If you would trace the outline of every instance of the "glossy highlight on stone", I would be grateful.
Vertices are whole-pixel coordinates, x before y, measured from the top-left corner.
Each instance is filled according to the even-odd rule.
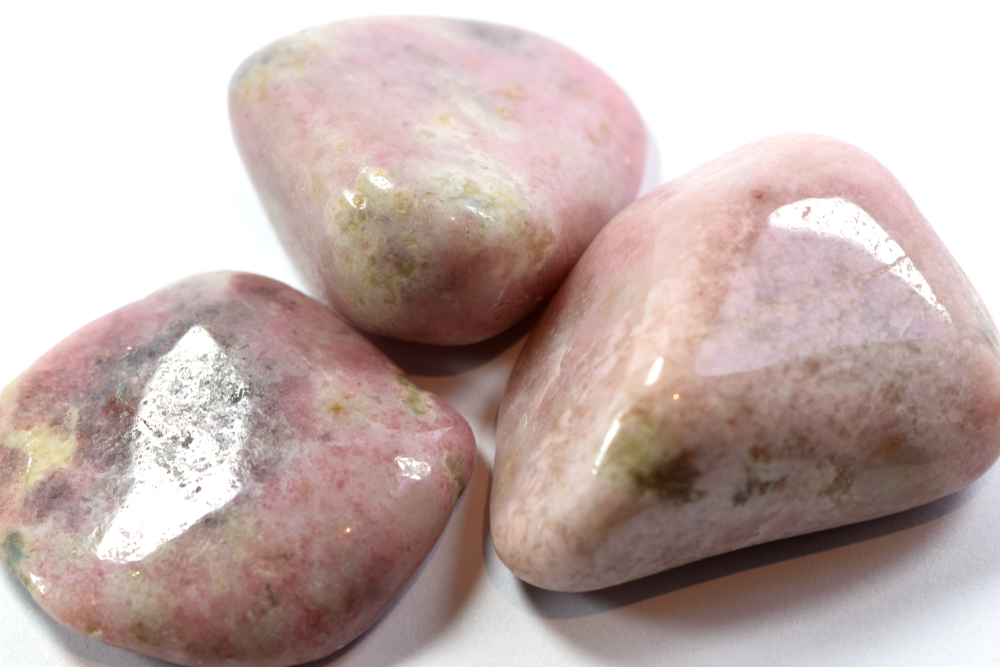
[[[322,304],[274,280],[249,274],[213,273],[183,280],[93,322],[59,344],[3,389],[0,398],[0,557],[29,589],[40,606],[66,626],[98,641],[183,664],[283,667],[327,656],[366,630],[393,601],[433,547],[471,473],[476,455],[471,429],[453,409],[411,383],[393,363]]]
[[[604,229],[579,262],[532,333],[515,366],[499,414],[491,515],[492,538],[500,558],[524,580],[547,589],[578,591],[609,586],[741,547],[873,518],[924,504],[968,485],[990,467],[1000,452],[1000,353],[996,329],[974,289],[897,180],[869,155],[840,141],[814,135],[782,135],[745,146],[668,183],[623,211]]]
[[[601,227],[634,198],[641,179],[645,141],[641,119],[623,91],[597,68],[557,43],[518,29],[476,22],[424,17],[380,17],[344,21],[306,30],[273,43],[249,57],[233,76],[229,96],[231,123],[245,165],[282,242],[311,286],[333,307],[361,328],[392,337],[433,344],[465,344],[488,338],[515,323],[551,295]]]

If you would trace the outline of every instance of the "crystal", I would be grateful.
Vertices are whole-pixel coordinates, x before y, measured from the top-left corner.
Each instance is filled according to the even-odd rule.
[[[608,586],[741,547],[873,518],[923,504],[963,488],[985,472],[1000,454],[1000,354],[996,329],[973,287],[896,179],[869,155],[840,141],[809,135],[782,135],[743,147],[668,183],[625,210],[601,232],[554,299],[518,359],[500,410],[491,509],[492,540],[502,560],[526,581],[549,589],[579,591]]]
[[[638,113],[621,89],[598,69],[568,49],[529,32],[491,24],[425,17],[381,17],[349,20],[307,30],[275,42],[250,56],[237,70],[230,85],[230,114],[237,145],[265,208],[289,254],[314,290],[357,326],[386,336],[433,344],[468,344],[499,333],[532,311],[554,291],[599,229],[635,197],[643,167],[645,135]]]
[[[95,321],[61,342],[2,390],[0,410],[0,556],[48,613],[71,629],[105,643],[187,665],[253,664],[263,667],[283,667],[329,655],[368,628],[392,602],[434,546],[469,478],[476,455],[471,429],[455,411],[408,380],[394,364],[323,305],[279,282],[250,274],[214,273],[186,279]]]

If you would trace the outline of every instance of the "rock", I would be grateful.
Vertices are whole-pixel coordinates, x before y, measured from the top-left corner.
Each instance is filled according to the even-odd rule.
[[[357,326],[387,336],[432,344],[465,344],[495,335],[528,314],[553,293],[599,229],[635,197],[640,180],[646,142],[640,117],[624,93],[606,75],[564,47],[529,32],[491,24],[424,17],[383,17],[349,20],[307,30],[278,41],[250,56],[233,76],[229,96],[231,122],[243,160],[283,244],[313,289]]]
[[[547,589],[578,591],[608,586],[741,547],[877,517],[926,503],[969,485],[995,462],[1000,444],[1000,361],[996,329],[972,286],[900,185],[885,168],[863,152],[833,139],[789,134],[764,140],[719,158],[662,187],[625,210],[602,231],[551,303],[518,359],[500,409],[491,508],[491,532],[499,556],[520,578]]]
[[[246,274],[216,273],[183,280],[88,325],[51,350],[2,391],[0,415],[0,555],[46,611],[69,628],[101,642],[187,665],[247,665],[275,667],[297,664],[330,654],[363,632],[385,611],[433,547],[470,475],[477,454],[470,427],[449,406],[413,385],[388,359],[321,304],[274,280]]]

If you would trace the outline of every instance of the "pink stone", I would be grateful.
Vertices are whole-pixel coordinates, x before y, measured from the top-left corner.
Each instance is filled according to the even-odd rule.
[[[248,274],[216,273],[183,280],[91,323],[58,345],[2,390],[0,416],[0,555],[49,614],[79,633],[106,643],[186,665],[246,665],[280,667],[320,658],[345,645],[371,625],[399,593],[435,544],[471,473],[476,451],[470,428],[454,410],[408,381],[394,364],[321,304],[276,281]]]
[[[970,484],[996,461],[1000,444],[1000,359],[996,329],[972,286],[901,186],[883,166],[856,148],[822,136],[784,135],[757,142],[719,158],[662,187],[623,211],[602,231],[558,293],[518,359],[500,410],[491,509],[492,540],[502,560],[524,580],[545,588],[576,591],[605,587],[741,547],[881,516],[929,502]]]
[[[313,289],[357,326],[388,336],[434,344],[467,344],[496,334],[525,316],[554,291],[601,227],[634,198],[640,181],[645,141],[641,119],[624,93],[606,75],[571,51],[542,37],[512,28],[475,22],[421,17],[381,17],[344,21],[307,30],[278,41],[250,56],[233,76],[229,97],[232,126],[243,160],[283,244]]]

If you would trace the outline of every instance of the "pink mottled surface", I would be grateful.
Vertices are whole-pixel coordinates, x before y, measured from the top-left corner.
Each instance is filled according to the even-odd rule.
[[[246,60],[233,77],[230,89],[230,117],[242,158],[285,247],[310,284],[326,301],[360,327],[388,336],[435,344],[462,344],[490,337],[524,317],[555,289],[601,227],[634,198],[641,178],[645,142],[641,119],[624,93],[603,72],[562,46],[523,30],[483,23],[421,17],[384,17],[344,21],[300,32],[269,45]]]
[[[382,614],[433,547],[470,475],[475,458],[475,444],[466,421],[437,398],[414,387],[390,361],[321,304],[280,283],[250,274],[216,273],[183,280],[88,325],[46,354],[3,390],[0,411],[0,554],[47,612],[77,632],[106,643],[188,665],[287,666],[326,656],[360,634]]]
[[[897,180],[870,156],[837,140],[812,135],[785,135],[762,140],[721,157],[656,190],[621,213],[595,240],[557,295],[517,360],[499,415],[490,527],[499,556],[516,574],[535,585],[558,590],[584,590],[607,586],[744,546],[872,518],[919,505],[963,488],[989,468],[1000,452],[1000,370],[996,329],[973,288]]]

